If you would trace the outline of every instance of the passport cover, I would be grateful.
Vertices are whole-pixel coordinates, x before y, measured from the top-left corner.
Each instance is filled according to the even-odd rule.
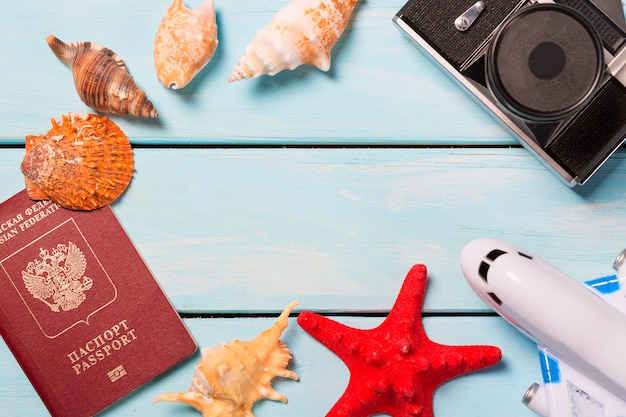
[[[125,232],[109,206],[93,211],[70,211],[48,201],[32,201],[23,190],[0,205],[0,333],[52,416],[76,417],[93,415],[193,353],[197,345]]]

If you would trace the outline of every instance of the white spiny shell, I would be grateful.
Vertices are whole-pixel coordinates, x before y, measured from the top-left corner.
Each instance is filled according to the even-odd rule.
[[[183,0],[174,0],[164,16],[155,35],[154,46],[154,58],[155,68],[159,81],[168,88],[179,89],[185,87],[205,66],[212,58],[218,46],[216,17],[213,0],[206,0],[193,11],[184,6]]]
[[[272,379],[278,376],[298,380],[297,374],[285,368],[292,356],[290,350],[280,339],[281,334],[287,328],[289,315],[298,302],[294,301],[287,306],[273,326],[252,340],[248,341],[234,340],[228,343],[224,343],[214,348],[202,348],[201,353],[201,360],[196,366],[189,391],[180,393],[169,393],[158,395],[153,402],[169,401],[186,403],[200,412],[205,417],[254,417],[252,406],[256,401],[265,398],[286,403],[288,399],[274,390],[271,385]]]
[[[239,61],[229,77],[228,82],[256,77],[263,74],[274,75],[283,70],[291,70],[303,64],[313,65],[323,71],[328,71],[330,67],[330,57],[332,49],[343,33],[349,21],[357,0],[294,0],[276,13],[270,23],[259,31],[251,42],[246,48],[243,56]]]

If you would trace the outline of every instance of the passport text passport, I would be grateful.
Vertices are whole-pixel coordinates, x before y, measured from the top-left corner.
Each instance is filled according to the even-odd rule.
[[[109,206],[87,212],[66,210],[49,201],[32,201],[23,190],[0,205],[0,333],[52,416],[77,417],[93,415],[195,352],[197,345],[129,238]]]

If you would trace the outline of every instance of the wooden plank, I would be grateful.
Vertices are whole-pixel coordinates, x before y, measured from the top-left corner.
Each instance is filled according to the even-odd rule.
[[[77,97],[70,72],[49,50],[44,38],[51,32],[64,41],[92,41],[111,48],[123,58],[139,86],[144,89],[160,113],[158,121],[142,121],[120,116],[115,119],[134,143],[384,143],[499,143],[517,143],[405,38],[390,20],[405,1],[368,0],[358,4],[350,26],[333,51],[331,69],[327,74],[309,66],[270,77],[227,84],[226,79],[255,33],[268,23],[275,12],[287,4],[288,0],[255,0],[216,1],[220,43],[214,59],[192,84],[184,90],[171,91],[159,84],[153,66],[153,37],[170,0],[144,2],[80,0],[67,0],[53,8],[34,0],[25,0],[17,7],[10,2],[2,2],[0,9],[3,25],[0,41],[3,64],[0,68],[0,79],[5,80],[0,101],[0,143],[23,143],[25,135],[45,133],[50,127],[49,120],[71,111],[82,112],[91,111]],[[199,5],[201,0],[188,0],[190,8]]]
[[[504,361],[492,369],[459,378],[440,387],[435,398],[436,416],[532,416],[519,401],[528,384],[541,378],[533,344],[498,317],[474,317],[471,313],[489,311],[464,282],[458,263],[461,247],[474,237],[491,236],[510,240],[545,258],[579,281],[609,272],[614,256],[624,247],[626,152],[620,150],[584,188],[567,189],[522,148],[439,148],[443,145],[512,145],[517,143],[408,41],[390,21],[405,1],[366,0],[359,3],[350,25],[332,53],[332,68],[327,74],[308,66],[270,77],[228,84],[226,79],[251,38],[288,0],[217,1],[220,46],[214,59],[193,84],[181,91],[166,90],[156,79],[152,59],[152,38],[170,0],[148,2],[67,0],[53,6],[34,0],[0,3],[0,50],[2,54],[0,108],[0,144],[22,144],[26,135],[47,132],[50,118],[72,111],[89,111],[75,93],[70,71],[54,57],[44,40],[50,32],[67,41],[90,40],[112,48],[125,60],[138,85],[146,91],[161,115],[155,122],[114,116],[134,144],[210,145],[185,149],[136,148],[136,175],[127,193],[113,207],[178,311],[190,315],[275,314],[294,298],[302,301],[298,309],[343,313],[336,320],[357,327],[372,328],[383,319],[370,314],[385,312],[392,306],[405,275],[413,263],[425,263],[429,269],[429,283],[424,306],[426,331],[434,341],[452,344],[493,344],[503,348]],[[323,416],[341,395],[349,376],[341,361],[298,328],[293,318],[283,338],[294,351],[293,367],[301,381],[277,380],[274,387],[289,398],[289,405],[264,401],[254,408],[256,416]],[[175,404],[150,404],[157,393],[184,390],[188,386],[197,356],[107,410],[102,416],[198,416],[194,410]],[[48,414],[4,343],[0,342],[0,415],[21,417]],[[200,346],[212,346],[234,338],[249,339],[273,323],[273,318],[185,318]],[[0,201],[24,188],[19,168],[23,149],[0,148]],[[423,145],[431,148],[318,149],[262,148],[269,144]],[[225,149],[212,146],[221,144],[261,147]],[[187,0],[192,8],[203,0]]]
[[[485,307],[467,286],[458,265],[461,248],[472,238],[491,236],[509,240],[548,260],[579,281],[611,272],[612,262],[624,245],[623,232],[626,228],[626,208],[623,185],[626,181],[626,153],[618,152],[588,185],[573,190],[564,186],[523,149],[136,149],[136,175],[127,193],[113,206],[117,215],[180,312],[275,312],[292,299],[301,300],[303,308],[328,311],[387,311],[392,305],[406,273],[415,262],[427,264],[430,280],[425,302],[425,311],[485,311]],[[22,149],[4,149],[0,165],[0,198],[5,199],[23,187],[18,167]]]
[[[434,399],[436,417],[456,417],[461,415],[491,417],[529,417],[534,415],[521,404],[520,399],[527,387],[534,381],[541,380],[535,346],[499,317],[446,318],[429,317],[424,319],[426,331],[431,339],[440,343],[456,345],[487,344],[499,346],[503,352],[503,361],[491,368],[457,378],[441,386],[436,392]],[[300,329],[292,318],[282,338],[291,349],[294,357],[289,367],[301,377],[299,382],[278,378],[274,380],[274,388],[288,398],[289,404],[261,400],[253,409],[256,417],[277,416],[324,416],[346,388],[349,375],[347,368],[337,357]],[[195,417],[200,415],[184,404],[165,403],[151,404],[152,398],[160,393],[184,391],[188,388],[197,356],[144,386],[101,414],[102,417],[135,416],[165,417],[173,415]],[[0,400],[3,405],[2,415],[17,417],[31,417],[35,415],[46,415],[45,409],[3,343],[0,347],[0,365],[4,371],[0,382]],[[209,347],[237,338],[244,340],[252,338],[273,323],[273,319],[257,318],[237,318],[233,319],[191,319],[186,322],[200,346]],[[380,323],[382,318],[339,317],[335,320],[357,328],[371,328]]]

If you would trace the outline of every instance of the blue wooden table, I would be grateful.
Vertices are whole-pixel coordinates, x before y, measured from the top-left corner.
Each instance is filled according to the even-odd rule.
[[[414,263],[425,263],[430,271],[423,320],[430,339],[447,344],[489,344],[501,347],[504,359],[497,366],[452,380],[436,390],[435,416],[532,416],[519,400],[529,384],[541,378],[534,345],[479,301],[465,282],[459,267],[460,248],[471,239],[486,236],[509,240],[541,256],[579,281],[610,272],[611,261],[626,244],[626,152],[620,151],[583,187],[571,189],[562,184],[406,40],[390,21],[405,0],[366,0],[358,4],[349,27],[333,51],[331,69],[327,74],[309,66],[271,77],[228,83],[226,79],[249,41],[288,0],[216,0],[220,42],[215,58],[188,88],[170,91],[157,82],[152,60],[153,35],[170,1],[25,0],[0,4],[0,179],[0,199],[4,200],[24,187],[20,169],[25,135],[46,133],[52,119],[65,113],[90,111],[76,95],[69,69],[56,59],[44,40],[51,33],[65,41],[90,40],[116,50],[161,114],[156,121],[113,117],[133,142],[137,171],[128,191],[112,207],[201,347],[211,347],[234,338],[249,339],[271,325],[279,312],[292,300],[300,300],[299,309],[333,314],[334,320],[367,329],[378,325],[392,306],[405,275]],[[263,400],[254,407],[255,416],[324,416],[345,389],[350,374],[342,362],[298,327],[293,317],[283,339],[293,351],[292,367],[301,381],[275,379],[274,387],[289,398],[288,405]],[[197,355],[104,411],[102,416],[196,416],[197,412],[181,404],[151,404],[156,393],[187,390]],[[47,416],[45,409],[3,341],[0,347],[0,416]],[[201,0],[188,0],[194,8]]]

